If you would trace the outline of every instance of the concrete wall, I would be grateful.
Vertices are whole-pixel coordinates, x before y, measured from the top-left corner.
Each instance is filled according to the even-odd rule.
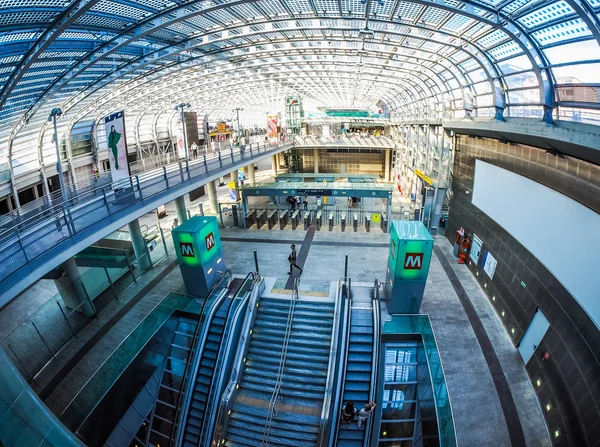
[[[538,307],[547,317],[551,325],[535,354],[526,365],[526,369],[537,393],[554,445],[595,445],[600,436],[600,330],[576,300],[554,275],[519,241],[489,216],[471,203],[474,183],[475,163],[478,159],[509,170],[549,187],[595,211],[600,213],[600,167],[573,158],[559,158],[534,147],[504,143],[494,140],[457,136],[453,181],[453,196],[451,200],[447,236],[453,242],[455,229],[462,226],[483,239],[483,250],[489,250],[499,262],[493,280],[489,279],[480,266],[472,265],[468,266],[487,294],[513,342],[517,346]],[[541,224],[553,229],[556,238],[568,241],[569,234],[560,228],[556,228],[551,218]],[[540,356],[548,350],[550,358],[544,362]],[[549,412],[545,408],[548,403],[552,406]],[[499,190],[505,185],[495,185]],[[521,286],[521,280],[526,284],[526,288]]]

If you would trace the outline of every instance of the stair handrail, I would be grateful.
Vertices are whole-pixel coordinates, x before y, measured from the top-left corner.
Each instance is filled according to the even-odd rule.
[[[371,381],[369,401],[374,401],[376,396],[379,376],[379,356],[381,332],[380,327],[380,320],[381,316],[380,309],[380,293],[378,280],[376,278],[374,285],[374,294],[372,303],[373,307],[373,339],[372,358]],[[370,442],[374,427],[374,417],[369,417],[365,427],[365,435],[363,439],[363,447],[367,447],[372,444]]]
[[[211,419],[215,412],[218,405],[210,405],[211,401],[211,395],[217,396],[218,391],[222,388],[222,382],[225,375],[222,366],[225,362],[232,354],[232,342],[238,342],[231,337],[232,329],[237,323],[241,311],[248,302],[253,289],[256,285],[257,277],[254,272],[250,272],[245,277],[240,287],[233,298],[225,319],[225,324],[217,353],[217,359],[223,359],[220,363],[221,369],[216,370],[217,364],[215,364],[215,370],[208,390],[207,397],[206,408],[211,408],[211,411],[205,411],[201,426],[199,439],[201,443],[205,432],[211,433],[213,429],[206,426],[214,427],[214,419]],[[239,298],[241,293],[244,293],[244,286],[248,281],[252,281],[252,286],[248,293],[242,298],[242,302],[235,311],[232,319],[230,317],[235,300]]]
[[[182,422],[185,422],[184,413],[187,417],[187,408],[182,408],[182,404],[188,405],[188,388],[195,376],[196,371],[192,372],[192,377],[186,380],[190,370],[190,366],[192,363],[196,364],[201,357],[201,350],[195,350],[200,340],[199,337],[201,328],[210,326],[201,321],[204,311],[204,307],[199,316],[198,324],[194,333],[191,346],[182,376],[182,380],[176,405],[176,413],[173,422],[169,439],[169,444],[174,445],[173,443],[176,433]],[[207,296],[206,301],[213,294],[227,277],[231,279],[232,275],[231,269],[227,269],[213,286]],[[219,301],[218,296],[213,303],[208,315],[212,320],[212,314],[218,306],[213,305]],[[204,336],[202,341],[204,346],[205,341]],[[205,330],[203,336],[209,332]],[[207,317],[204,322],[210,321]],[[182,401],[185,395],[185,402]],[[226,297],[226,293],[223,295]]]
[[[212,442],[209,444],[219,446],[222,438],[222,434],[226,425],[224,421],[229,409],[229,405],[238,386],[245,361],[245,356],[249,347],[250,337],[250,332],[256,317],[256,311],[261,292],[264,290],[264,279],[258,274],[256,284],[252,291],[249,303],[247,309],[243,327],[241,331],[242,335],[238,341],[236,355],[233,366],[230,380],[223,394],[217,415],[215,419],[217,426],[212,436]]]
[[[349,341],[351,325],[351,302],[352,298],[347,287],[342,286],[342,300],[344,301],[343,316],[341,320],[341,326],[340,330],[342,335],[337,345],[340,353],[339,359],[337,365],[338,378],[334,395],[339,397],[334,402],[333,408],[330,414],[330,421],[332,421],[332,425],[329,431],[329,438],[328,445],[333,446],[337,445],[337,441],[339,437],[340,419],[341,412],[340,408],[343,401],[343,392],[345,385],[347,371],[349,346]],[[327,431],[324,427],[321,431],[323,437]],[[346,290],[344,297],[344,289]],[[345,282],[348,279],[344,278]]]
[[[283,380],[283,375],[287,358],[287,354],[293,323],[294,314],[296,301],[299,297],[298,292],[299,282],[299,278],[295,278],[294,282],[286,326],[280,358],[279,368],[277,373],[275,386],[270,401],[262,439],[261,446],[268,446],[268,441],[270,434],[273,416],[276,415],[275,406],[276,402],[279,397],[281,385]]]

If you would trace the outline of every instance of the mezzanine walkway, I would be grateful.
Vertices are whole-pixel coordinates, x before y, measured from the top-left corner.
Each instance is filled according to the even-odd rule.
[[[209,182],[265,157],[292,148],[291,144],[271,147],[265,145],[246,149],[234,148],[203,157],[185,164],[177,163],[133,176],[119,183],[119,187],[131,189],[131,193],[123,198],[115,197],[112,184],[89,190],[69,198],[66,202],[51,207],[19,223],[0,234],[0,307],[46,273],[94,242],[148,212]]]

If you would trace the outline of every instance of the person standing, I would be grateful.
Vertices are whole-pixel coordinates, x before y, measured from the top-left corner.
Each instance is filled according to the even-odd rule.
[[[194,141],[191,146],[191,149],[192,155],[195,159],[196,158],[198,154],[198,146],[195,141]]]
[[[356,410],[354,406],[353,401],[349,401],[344,408],[343,412],[342,413],[342,417],[341,426],[344,427],[348,427],[354,418],[356,413]]]
[[[288,260],[290,264],[290,270],[288,274],[291,274],[292,272],[293,267],[295,267],[302,273],[303,269],[299,267],[296,263],[297,258],[297,254],[295,244],[291,244],[291,252],[289,256],[288,255]]]
[[[306,211],[308,208],[308,201],[307,196],[304,196],[303,201],[303,209]]]
[[[366,404],[365,404],[364,408],[359,411],[358,412],[358,427],[360,428],[365,421],[369,418],[374,409],[375,409],[376,405],[373,401],[370,401]]]

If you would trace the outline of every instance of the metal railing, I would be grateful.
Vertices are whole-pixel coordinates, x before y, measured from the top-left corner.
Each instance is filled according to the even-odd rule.
[[[338,135],[336,136],[325,137],[319,136],[297,136],[293,139],[297,147],[333,146],[346,147],[390,149],[396,147],[393,137],[368,135]]]
[[[243,149],[239,148],[231,149],[227,153],[219,152],[211,156],[203,156],[190,162],[176,163],[151,171],[83,192],[22,221],[0,233],[0,286],[5,279],[30,262],[49,251],[61,243],[94,226],[100,231],[105,224],[105,220],[116,214],[125,214],[134,204],[143,202],[149,198],[164,194],[168,190],[181,186],[189,181],[222,171],[227,173],[227,167],[250,159],[256,155],[269,153],[273,147],[263,145],[256,148]]]
[[[276,416],[275,405],[279,396],[287,358],[287,354],[293,323],[294,314],[296,302],[299,297],[298,290],[300,279],[296,278],[294,282],[292,294],[286,325],[279,365],[274,388],[269,404],[268,411],[263,434],[263,438],[261,442],[261,446],[268,446],[268,442],[270,434],[273,416]]]

